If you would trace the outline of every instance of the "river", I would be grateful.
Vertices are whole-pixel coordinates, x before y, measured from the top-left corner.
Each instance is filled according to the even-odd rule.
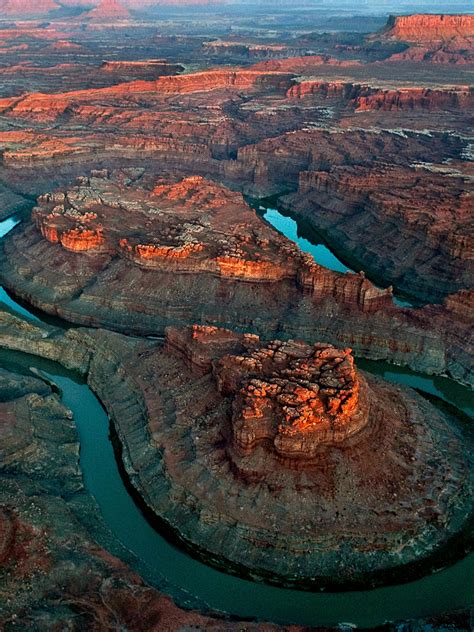
[[[314,239],[309,240],[301,234],[303,232],[297,221],[289,215],[285,215],[276,209],[259,206],[255,209],[263,218],[277,230],[283,234],[289,239],[298,245],[301,250],[311,254],[316,262],[325,267],[334,271],[343,273],[355,271],[342,262],[330,247],[320,237],[317,243]],[[413,307],[416,305],[404,297],[395,293],[393,297],[394,303],[401,307]],[[312,235],[316,238],[316,231],[311,231]],[[369,280],[373,280],[368,276]]]
[[[138,571],[148,581],[159,588],[165,584],[170,595],[183,599],[183,590],[198,601],[207,603],[209,607],[242,618],[255,618],[284,623],[298,623],[304,625],[334,625],[341,622],[350,622],[359,626],[376,626],[385,621],[425,616],[463,608],[474,602],[474,584],[468,580],[474,573],[474,555],[470,555],[446,569],[414,582],[371,590],[334,593],[312,593],[275,587],[242,579],[213,569],[180,550],[158,533],[147,520],[128,492],[121,475],[110,438],[108,418],[100,403],[85,383],[74,373],[53,362],[22,353],[1,351],[0,362],[7,366],[12,363],[35,368],[57,384],[61,390],[63,401],[74,413],[81,445],[80,461],[86,488],[97,501],[104,521],[120,542],[140,560]],[[383,362],[359,361],[359,365],[392,381],[411,385],[453,403],[466,412],[472,412],[472,395],[469,390],[445,378],[433,378],[395,367]],[[10,309],[36,320],[42,320],[39,313],[32,314],[1,290]],[[6,234],[18,221],[18,217],[0,222],[0,237]]]

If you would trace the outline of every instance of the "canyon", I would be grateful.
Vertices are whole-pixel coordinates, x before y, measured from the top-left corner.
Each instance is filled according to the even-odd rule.
[[[239,194],[196,175],[171,184],[147,178],[140,170],[116,172],[111,179],[106,171],[93,172],[90,178],[81,178],[75,188],[44,194],[33,211],[31,221],[21,225],[3,241],[0,277],[7,287],[42,310],[80,324],[106,326],[119,331],[143,335],[162,335],[167,325],[198,322],[254,332],[267,338],[278,335],[312,341],[322,339],[338,344],[350,344],[360,356],[388,360],[430,373],[448,373],[471,385],[473,376],[465,343],[471,335],[471,292],[460,301],[452,294],[449,303],[412,310],[395,306],[391,288],[378,289],[362,274],[342,274],[325,269],[260,220]]]
[[[0,216],[18,224],[0,241],[0,279],[10,306],[0,309],[0,471],[0,549],[2,594],[10,600],[0,625],[73,626],[138,630],[279,630],[328,629],[326,620],[313,616],[310,629],[299,626],[298,591],[289,592],[280,624],[242,621],[214,611],[191,593],[154,578],[105,523],[81,468],[76,413],[66,406],[69,383],[33,367],[45,360],[71,371],[96,394],[110,420],[115,455],[127,488],[156,529],[202,563],[253,581],[313,591],[365,590],[424,577],[463,558],[472,548],[472,433],[460,410],[412,389],[390,383],[363,368],[381,360],[472,388],[474,288],[472,136],[474,23],[471,15],[415,15],[390,17],[376,32],[336,27],[348,17],[304,8],[292,18],[284,7],[251,11],[223,6],[197,9],[119,1],[38,3],[33,14],[19,1],[0,1]],[[270,207],[297,221],[297,232],[329,247],[352,272],[336,272],[323,266],[261,217]],[[455,630],[469,630],[469,602],[461,613],[446,615]],[[437,618],[386,625],[429,626],[441,630],[444,622]],[[22,319],[15,299],[35,312]],[[328,627],[344,625],[335,615]]]
[[[126,473],[147,504],[209,563],[250,570],[274,582],[340,586],[403,576],[407,571],[416,576],[417,563],[426,564],[435,551],[439,556],[442,542],[449,546],[451,533],[467,527],[472,490],[469,439],[455,430],[454,421],[412,391],[392,386],[355,368],[349,352],[323,344],[308,345],[297,341],[262,343],[257,336],[201,326],[167,330],[164,342],[147,341],[99,330],[78,329],[63,333],[54,328],[28,325],[7,315],[0,340],[1,347],[17,350],[27,349],[83,373],[111,415],[121,442]],[[281,420],[274,407],[283,405],[292,423],[281,428],[270,443],[263,439],[248,442],[252,433]],[[307,378],[316,366],[318,389]],[[359,505],[348,500],[355,497],[363,499]],[[381,449],[369,450],[375,440]],[[351,543],[340,551],[340,541]],[[302,520],[292,521],[296,510]],[[320,508],[314,512],[315,497]],[[313,388],[313,396],[304,395]]]

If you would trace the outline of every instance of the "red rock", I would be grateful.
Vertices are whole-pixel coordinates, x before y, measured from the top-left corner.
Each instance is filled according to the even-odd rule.
[[[415,44],[406,50],[391,56],[387,61],[392,62],[410,61],[421,62],[460,64],[472,63],[474,59],[474,15],[450,15],[420,14],[407,16],[391,17],[387,24],[386,30],[381,37],[385,39],[395,39],[410,42]]]
[[[431,14],[415,14],[406,16],[392,16],[389,18],[384,36],[399,39],[405,41],[413,41],[418,42],[438,40],[443,40],[459,36],[466,37],[470,37],[474,36],[474,15],[453,15]]]
[[[444,90],[413,88],[404,88],[393,90],[371,90],[372,94],[365,96],[359,96],[354,99],[354,104],[356,111],[373,110],[413,110],[419,108],[430,110],[439,109],[443,109],[464,108],[469,109],[474,106],[474,90],[467,86],[461,86],[448,90]]]
[[[360,381],[356,373],[350,349],[338,350],[329,345],[319,344],[312,346],[291,341],[287,343],[274,342],[258,347],[243,355],[228,355],[221,359],[215,372],[221,392],[234,395],[233,418],[233,440],[235,449],[247,454],[253,452],[257,445],[270,441],[278,455],[285,458],[312,459],[323,445],[332,445],[343,441],[358,432],[368,423],[368,411],[364,403],[359,402]]]
[[[379,570],[377,580],[398,568],[406,579],[406,562],[415,562],[446,542],[446,529],[460,529],[452,511],[466,524],[470,504],[469,449],[444,416],[415,392],[390,385],[354,369],[349,350],[338,350],[327,344],[310,345],[297,341],[262,343],[257,336],[197,325],[185,328],[167,328],[165,342],[133,341],[101,332],[82,332],[84,346],[94,355],[99,348],[105,366],[114,366],[113,375],[97,366],[89,376],[106,408],[113,407],[113,420],[127,451],[127,468],[139,493],[146,497],[149,508],[165,520],[189,545],[219,566],[230,562],[251,575],[297,585],[340,586]],[[434,505],[442,520],[432,521]],[[439,493],[454,487],[457,493]]]
[[[369,259],[385,270],[380,272],[394,284],[412,294],[428,297],[424,300],[441,301],[447,295],[472,285],[473,243],[470,222],[472,195],[468,181],[461,177],[448,177],[434,167],[422,163],[416,168],[380,166],[376,167],[335,167],[328,171],[301,172],[298,194],[288,199],[293,211],[310,220],[314,212],[320,219],[319,230],[337,232],[340,243],[349,241],[357,232],[359,243],[364,241],[364,231],[370,231],[372,245],[367,259],[363,254],[361,246],[359,256],[370,270]],[[388,235],[391,243],[390,252],[385,248]],[[405,246],[415,240],[416,249]],[[314,208],[327,209],[316,214]],[[364,208],[364,217],[360,215],[360,208]]]
[[[449,110],[463,108],[470,109],[474,104],[474,90],[469,86],[460,86],[442,89],[437,89],[402,87],[396,89],[380,88],[376,86],[357,84],[340,81],[331,82],[318,80],[304,80],[292,86],[287,92],[287,96],[292,99],[299,99],[311,97],[316,97],[320,99],[334,99],[357,111],[377,110],[396,111],[421,109],[430,110]]]
[[[11,15],[15,16],[30,15],[42,15],[59,9],[61,5],[52,0],[34,0],[33,2],[30,0],[0,0],[0,15]]]
[[[81,14],[78,19],[96,20],[111,19],[115,20],[118,19],[129,19],[131,16],[128,10],[117,0],[100,0],[96,7],[85,14]]]

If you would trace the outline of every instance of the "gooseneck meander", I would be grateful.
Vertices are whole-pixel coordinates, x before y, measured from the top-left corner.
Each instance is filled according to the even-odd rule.
[[[80,462],[86,488],[98,503],[103,519],[117,539],[134,554],[137,561],[137,569],[148,582],[170,594],[182,605],[202,607],[240,617],[309,625],[332,625],[342,622],[350,622],[359,626],[375,626],[385,621],[432,615],[446,611],[460,609],[474,601],[474,586],[465,580],[474,572],[474,553],[450,566],[416,581],[372,590],[331,593],[314,593],[287,589],[254,582],[218,571],[193,558],[163,537],[149,522],[129,492],[122,475],[119,460],[111,441],[108,416],[95,395],[79,376],[54,362],[16,352],[1,351],[0,363],[21,365],[29,371],[32,366],[59,387],[64,404],[73,411],[81,445]],[[382,376],[387,380],[407,385],[446,401],[470,416],[473,412],[471,391],[446,378],[425,376],[381,362],[358,360],[360,367]],[[0,301],[17,315],[42,321],[42,316],[17,303],[10,295],[0,288]],[[19,219],[13,216],[0,223],[0,238],[18,223]],[[324,252],[327,259],[319,262],[326,266],[331,256],[335,265],[342,265],[327,248]],[[285,223],[277,227],[285,233]],[[294,230],[294,226],[289,222],[289,229]]]

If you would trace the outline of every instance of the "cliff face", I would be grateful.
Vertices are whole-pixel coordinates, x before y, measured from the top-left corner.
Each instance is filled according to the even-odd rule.
[[[291,242],[276,234],[253,213],[243,200],[241,194],[232,192],[199,176],[190,177],[176,183],[156,185],[151,192],[138,188],[121,186],[118,181],[108,180],[105,172],[96,172],[91,179],[83,178],[75,189],[41,196],[32,216],[40,233],[48,242],[62,245],[65,250],[78,252],[89,251],[97,256],[118,256],[139,266],[164,273],[209,274],[224,279],[232,279],[260,283],[292,281],[308,293],[320,298],[330,296],[356,304],[364,311],[372,311],[384,303],[391,304],[390,292],[377,290],[361,276],[353,275],[345,277],[322,268],[300,252]],[[139,208],[145,220],[145,226],[140,230],[129,210]],[[200,215],[205,210],[208,217],[204,221]]]
[[[297,585],[356,586],[369,579],[378,583],[407,575],[406,562],[416,566],[418,560],[438,553],[447,537],[463,527],[472,488],[468,471],[470,446],[450,426],[451,421],[411,390],[397,388],[356,370],[347,350],[335,349],[326,344],[307,345],[297,341],[262,344],[257,336],[211,327],[193,326],[183,329],[169,328],[164,342],[153,343],[102,331],[36,332],[27,343],[35,353],[59,357],[61,362],[80,364],[92,389],[97,393],[111,417],[124,448],[126,471],[149,507],[208,562],[233,566],[242,572]],[[12,348],[26,340],[11,323],[7,331],[0,333],[0,345]],[[278,405],[291,421],[279,429]],[[330,443],[323,416],[331,415],[333,430]],[[272,438],[251,444],[252,431]],[[355,493],[361,502],[344,511]],[[432,509],[446,519],[433,524]],[[251,419],[247,414],[251,408],[258,414]],[[351,544],[341,548],[341,540]]]
[[[474,91],[467,86],[449,90],[435,90],[416,88],[409,88],[394,90],[371,90],[367,96],[359,96],[355,98],[354,103],[356,111],[371,110],[389,110],[402,111],[406,110],[411,111],[416,109],[437,110],[447,110],[461,108],[471,109],[474,105]]]
[[[53,328],[27,328],[23,322],[8,315],[0,334],[0,346],[13,349],[28,345],[29,351],[80,369],[108,411],[127,456],[124,464],[131,481],[150,508],[207,561],[217,565],[226,564],[261,577],[307,587],[318,585],[344,587],[408,576],[405,564],[411,563],[410,578],[416,575],[417,561],[441,554],[446,537],[463,528],[473,489],[469,469],[470,442],[453,429],[449,419],[410,389],[400,389],[355,369],[349,350],[337,350],[326,344],[305,344],[299,341],[262,343],[257,336],[211,327],[168,328],[165,341],[156,343],[102,331],[74,330],[65,333]],[[323,418],[329,414],[332,418],[330,438]],[[344,511],[355,493],[361,502]],[[445,519],[433,523],[432,510]],[[282,423],[279,406],[290,422]],[[340,547],[341,539],[352,546]]]
[[[429,300],[440,302],[447,295],[472,286],[473,264],[472,240],[468,219],[472,205],[472,193],[467,182],[460,178],[448,177],[431,172],[428,166],[420,165],[418,169],[394,168],[335,167],[328,172],[307,172],[301,174],[298,193],[287,201],[292,209],[317,227],[342,243],[349,243],[356,234],[359,244],[363,244],[365,234],[370,234],[371,247],[370,254],[363,254],[364,247],[353,242],[353,254],[368,271],[374,263],[384,269],[381,274],[408,293],[425,297]],[[391,250],[386,251],[386,240],[390,234]],[[360,208],[364,208],[364,214],[360,215]]]
[[[395,133],[388,130],[377,131],[351,128],[347,130],[333,127],[329,129],[308,129],[292,132],[256,143],[239,149],[237,160],[244,178],[252,183],[255,191],[263,195],[270,195],[290,189],[297,189],[300,172],[326,170],[335,165],[373,165],[383,156],[385,161],[394,164],[404,164],[414,162],[437,162],[447,156],[453,157],[457,154],[459,145],[455,137],[448,138],[444,135],[433,134],[429,137],[423,134]],[[315,89],[326,99],[327,95],[347,91],[347,98],[353,99],[360,90],[352,84],[339,83],[331,84],[317,82]],[[375,108],[377,101],[370,104]]]
[[[145,334],[160,334],[168,324],[217,324],[246,331],[251,330],[268,338],[277,334],[309,341],[320,339],[351,348],[364,357],[383,358],[429,372],[450,372],[463,382],[472,381],[466,349],[467,324],[460,314],[448,313],[445,307],[405,311],[394,306],[390,289],[379,290],[361,274],[338,274],[315,264],[313,259],[257,218],[239,195],[195,176],[175,184],[163,183],[148,189],[107,180],[102,172],[82,181],[77,188],[42,196],[34,213],[35,223],[27,223],[3,240],[0,276],[5,285],[43,309],[80,324],[105,325],[121,331]],[[100,225],[101,242],[90,243],[88,230],[97,233]],[[58,245],[71,230],[76,240]],[[128,177],[124,171],[118,180]]]
[[[20,628],[67,629],[73,624],[84,629],[109,629],[119,625],[127,629],[155,629],[198,628],[220,632],[238,632],[244,626],[251,632],[304,632],[302,628],[223,620],[191,610],[187,601],[185,609],[180,608],[171,598],[146,584],[120,557],[130,558],[103,522],[96,502],[85,489],[79,464],[79,440],[72,411],[63,404],[51,385],[24,368],[20,373],[0,367],[0,413],[2,424],[0,439],[0,558],[2,578],[2,609],[0,615],[0,626],[8,627],[13,620]],[[16,328],[18,344],[27,341],[30,352],[47,357],[62,357],[65,363],[75,360],[75,367],[83,374],[90,363],[90,352],[81,348],[80,337],[62,338],[59,330],[39,328],[0,310],[0,347],[7,348],[14,343]],[[94,372],[98,382],[100,378],[99,366],[109,369],[105,359],[107,354],[100,351],[104,343],[97,340],[96,351],[101,358]],[[125,344],[122,349],[127,349],[126,340],[116,336],[111,345]],[[60,586],[62,607],[57,607],[58,581]],[[128,352],[132,351],[135,343],[128,342]]]
[[[321,100],[332,100],[353,109],[357,112],[372,110],[397,111],[411,111],[419,109],[432,110],[449,110],[461,108],[472,108],[474,104],[474,91],[468,86],[461,86],[448,89],[427,89],[410,87],[394,89],[387,89],[370,86],[339,81],[331,82],[316,80],[306,80],[293,85],[287,92],[288,99],[303,99],[313,98]]]
[[[413,45],[406,50],[392,55],[388,61],[393,62],[407,61],[446,64],[465,64],[474,62],[474,15],[450,15],[421,14],[417,15],[390,17],[385,30],[381,35],[382,39],[394,39],[409,42]]]
[[[416,14],[407,16],[393,16],[389,18],[386,29],[385,36],[407,41],[421,42],[428,41],[444,40],[459,36],[466,37],[474,37],[474,15],[456,15]]]

